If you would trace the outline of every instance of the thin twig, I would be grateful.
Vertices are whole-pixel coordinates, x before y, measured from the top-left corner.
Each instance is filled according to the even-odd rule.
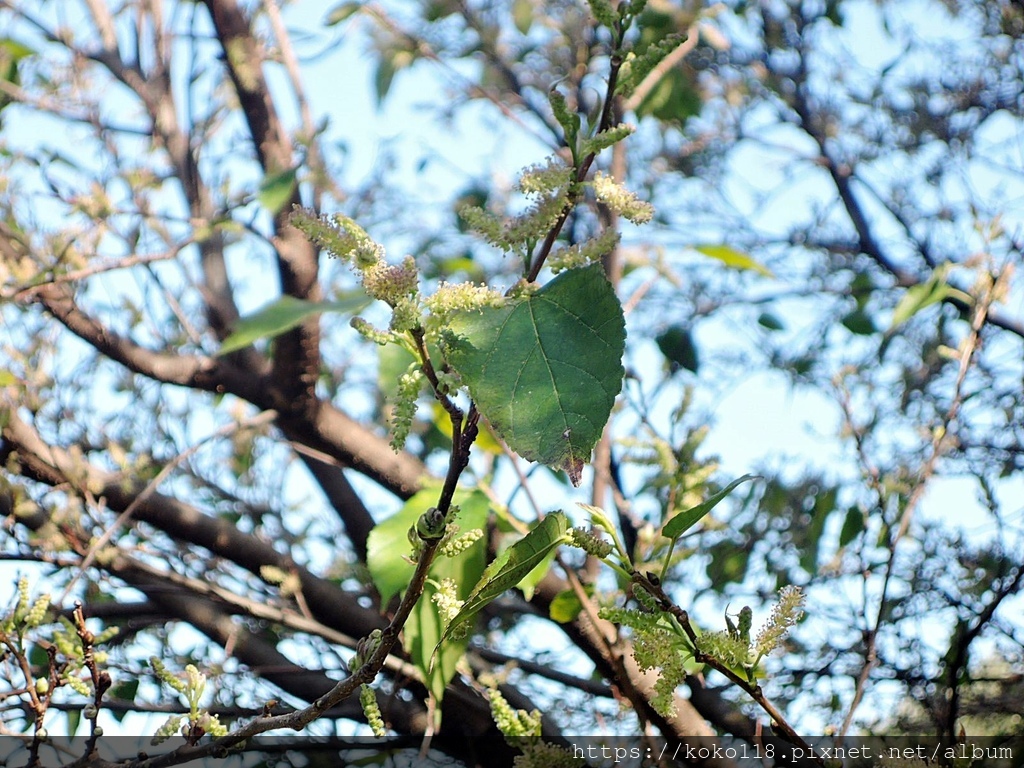
[[[165,464],[160,471],[139,493],[110,526],[105,530],[101,536],[91,543],[76,573],[68,583],[58,602],[63,604],[79,579],[93,562],[99,553],[110,541],[114,534],[126,524],[140,505],[148,499],[179,464],[199,450],[202,446],[212,440],[222,438],[244,429],[251,429],[272,423],[278,416],[276,411],[269,410],[260,413],[248,420],[225,425],[178,454]]]

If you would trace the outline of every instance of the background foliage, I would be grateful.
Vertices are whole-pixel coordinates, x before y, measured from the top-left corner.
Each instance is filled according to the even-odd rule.
[[[316,700],[342,676],[359,639],[380,628],[387,610],[366,569],[371,530],[443,473],[451,439],[442,412],[424,399],[405,451],[392,452],[386,428],[398,379],[410,360],[366,342],[347,325],[362,302],[351,274],[287,224],[293,205],[349,215],[397,258],[411,252],[428,284],[469,279],[509,288],[523,264],[479,240],[456,212],[467,204],[510,216],[526,205],[510,179],[563,144],[547,95],[555,84],[583,117],[599,108],[610,43],[586,4],[537,2],[307,3],[0,0],[0,244],[3,308],[3,565],[66,613],[82,599],[94,632],[119,627],[106,649],[112,684],[98,718],[109,727],[152,733],[169,713],[190,710],[154,676],[150,655],[176,673],[191,663],[208,676],[204,706],[223,721]],[[665,554],[659,526],[749,470],[762,474],[680,541],[662,586],[709,631],[747,604],[761,623],[778,588],[797,584],[808,594],[807,614],[783,653],[764,661],[765,689],[799,731],[1020,733],[1021,593],[1024,335],[1018,265],[1023,242],[1024,11],[1014,2],[650,2],[631,46],[667,53],[613,108],[639,131],[598,162],[657,209],[651,226],[622,225],[623,240],[603,264],[627,312],[626,383],[582,489],[512,456],[489,434],[475,448],[469,485],[488,498],[492,550],[543,512],[585,502],[609,511],[638,564]],[[571,551],[543,578],[484,610],[447,694],[434,747],[468,762],[511,763],[481,688],[496,684],[512,707],[542,707],[546,736],[645,729],[672,739],[717,734],[752,740],[765,714],[718,674],[688,676],[670,718],[651,708],[654,681],[631,661],[629,637],[564,595],[576,572],[596,601],[614,601],[622,583]],[[377,695],[388,728],[418,738],[433,728],[426,689],[411,659],[392,656]],[[6,731],[31,726],[31,673],[7,668],[0,717]],[[621,223],[609,208],[590,204],[571,217],[561,237],[572,244]],[[221,345],[244,316],[283,296],[272,341],[264,324],[226,354]],[[85,699],[66,688],[54,694],[47,726],[75,728]],[[347,734],[364,713],[351,698],[309,729]],[[783,408],[776,434],[753,433],[770,409]]]

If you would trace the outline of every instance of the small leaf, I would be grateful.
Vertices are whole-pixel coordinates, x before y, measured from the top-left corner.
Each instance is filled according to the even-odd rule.
[[[664,525],[662,535],[670,539],[676,539],[695,524],[708,513],[737,487],[744,482],[759,478],[757,475],[746,474],[732,482],[722,490],[700,504],[674,516]]]
[[[519,582],[517,587],[522,593],[525,600],[531,601],[537,586],[547,575],[554,560],[558,552],[557,548],[552,548],[538,563],[535,567],[528,572]]]
[[[761,313],[757,320],[758,324],[769,331],[780,331],[785,330],[785,324],[775,315],[771,313]]]
[[[890,330],[894,329],[908,320],[922,310],[951,296],[955,295],[969,303],[973,300],[970,296],[950,285],[945,279],[951,265],[943,265],[936,269],[932,275],[926,282],[915,285],[909,288],[897,304],[893,314]]]
[[[560,623],[569,623],[575,620],[582,610],[582,604],[576,593],[572,589],[567,589],[557,594],[551,602],[549,606],[549,617],[554,621]]]
[[[622,383],[625,333],[622,309],[599,264],[565,272],[535,292],[506,299],[504,306],[454,314],[443,344],[449,364],[461,375],[479,409],[511,449],[530,461],[537,461],[565,470],[575,486],[579,484],[582,468],[604,428]]]
[[[864,516],[862,511],[855,504],[848,509],[840,532],[839,541],[839,547],[842,548],[851,543],[865,528]]]
[[[276,215],[291,201],[296,184],[297,169],[293,168],[267,176],[262,181],[257,198],[260,204],[272,214]]]
[[[325,26],[333,26],[339,24],[349,18],[361,9],[361,2],[342,2],[337,5],[329,12],[324,21]]]
[[[441,643],[444,621],[433,598],[437,591],[436,582],[428,581],[419,600],[414,607],[403,629],[403,646],[423,676],[429,690],[438,704],[442,702],[447,685],[455,675],[457,665],[468,647],[468,637]],[[435,647],[440,650],[435,654]]]
[[[712,553],[706,567],[706,574],[711,582],[717,589],[728,583],[742,583],[745,578],[751,553],[745,549],[737,549],[734,544],[728,543],[725,547],[717,548]]]
[[[481,609],[508,590],[515,587],[558,546],[567,540],[568,520],[564,513],[557,512],[549,514],[532,530],[502,553],[488,566],[458,613],[449,624],[442,636],[442,642],[449,637],[454,629],[471,620]]]
[[[696,374],[698,370],[699,362],[697,350],[689,329],[680,325],[669,328],[656,337],[656,342],[662,353],[673,366],[673,370],[684,368]]]
[[[861,309],[856,309],[849,313],[841,319],[841,324],[852,333],[859,335],[872,335],[878,331],[870,314]]]
[[[837,489],[833,488],[820,490],[816,495],[813,508],[809,512],[810,518],[803,531],[806,537],[800,557],[800,566],[811,575],[816,573],[822,539],[828,518],[835,508],[837,497]]]
[[[74,737],[80,724],[82,712],[81,710],[72,708],[72,709],[67,710],[67,736]]]
[[[370,300],[361,290],[347,292],[340,300],[325,302],[312,302],[285,295],[254,313],[238,321],[234,330],[223,342],[217,355],[222,356],[245,348],[260,339],[276,337],[301,324],[310,317],[326,312],[336,312],[344,314],[353,314],[369,304]]]
[[[390,89],[392,81],[397,71],[393,59],[386,57],[379,60],[375,72],[374,81],[376,100],[378,107],[382,105]]]
[[[513,21],[517,29],[521,34],[526,35],[529,31],[532,25],[534,13],[533,6],[531,0],[513,0],[512,7],[512,13]]]
[[[501,443],[487,424],[482,424],[477,438],[473,443],[474,448],[496,456],[503,455],[505,451]],[[451,419],[440,403],[435,401],[432,410],[433,422],[438,431],[450,440],[453,433]]]
[[[37,644],[34,644],[29,648],[28,659],[31,665],[35,667],[46,668],[46,666],[49,662],[49,657],[43,647]]]
[[[695,246],[695,250],[707,256],[720,261],[727,266],[739,270],[749,270],[757,272],[767,277],[775,277],[769,269],[746,254],[742,252],[725,245],[701,245]]]

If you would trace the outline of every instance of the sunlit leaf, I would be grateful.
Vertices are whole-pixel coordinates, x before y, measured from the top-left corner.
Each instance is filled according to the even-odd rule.
[[[283,296],[254,313],[238,321],[233,332],[224,340],[217,354],[224,355],[243,349],[260,339],[276,337],[301,324],[310,317],[326,312],[335,312],[345,314],[353,314],[369,304],[370,300],[366,294],[360,290],[348,292],[342,299],[326,302],[310,302],[290,296]]]
[[[972,297],[952,286],[945,280],[949,270],[949,265],[943,265],[935,270],[930,278],[926,281],[910,287],[901,298],[894,310],[890,330],[896,328],[927,307],[940,302],[951,296],[955,295],[962,300],[969,303]]]
[[[444,621],[435,602],[431,599],[442,579],[451,579],[458,585],[457,594],[460,600],[468,597],[472,587],[483,574],[486,562],[486,539],[481,539],[454,558],[438,556],[431,566],[428,582],[403,630],[403,646],[418,669],[434,697],[440,702],[446,686],[455,674],[456,665],[464,653],[468,642],[465,638],[456,640],[443,636]],[[407,558],[411,548],[406,534],[425,511],[436,503],[438,491],[434,488],[417,493],[395,514],[375,527],[367,539],[367,566],[384,605],[406,589],[415,567]],[[455,523],[462,532],[477,528],[486,529],[489,506],[487,496],[478,490],[456,492],[454,502],[461,509]]]
[[[334,26],[346,20],[360,10],[361,2],[341,2],[332,8],[325,18],[324,23],[327,26]]]
[[[622,384],[625,334],[622,309],[599,264],[563,273],[537,292],[507,299],[504,306],[456,314],[444,343],[448,361],[464,380],[477,406],[510,448],[528,460],[541,462],[565,470],[577,485],[584,465],[601,434]]]
[[[533,5],[531,0],[513,0],[512,7],[512,17],[517,30],[524,35],[528,33],[532,25],[534,13]]]
[[[419,517],[437,502],[438,488],[429,488],[416,494],[407,501],[400,510],[374,527],[367,540],[367,565],[382,602],[386,604],[407,587],[415,566],[407,559],[411,549],[407,536],[408,529],[415,525]],[[453,503],[460,508],[459,517],[455,522],[462,531],[486,526],[489,501],[483,493],[475,490],[467,491],[459,490],[455,495]],[[472,585],[479,576],[479,572],[469,580]],[[482,574],[484,563],[479,567]]]
[[[669,539],[676,539],[684,533],[706,515],[719,503],[741,484],[757,478],[756,475],[746,474],[732,482],[723,489],[698,505],[675,515],[664,525],[662,534]]]
[[[568,518],[561,512],[549,513],[536,527],[498,556],[487,568],[459,611],[444,632],[442,640],[447,639],[456,628],[472,619],[481,609],[508,590],[513,588],[557,547],[567,540]]]
[[[482,424],[479,433],[474,443],[474,448],[496,456],[504,454],[504,448],[487,424]],[[440,403],[435,401],[433,405],[432,413],[434,424],[440,432],[450,440],[453,433],[451,421],[448,414]]]
[[[67,721],[67,734],[70,736],[75,736],[81,721],[82,710],[75,708],[71,708],[66,711]]]
[[[574,621],[581,611],[583,606],[577,594],[572,589],[567,589],[557,594],[551,602],[549,606],[549,617],[554,621],[560,623],[568,623]]]
[[[739,270],[751,270],[768,277],[774,277],[773,273],[766,267],[747,254],[725,245],[695,245],[695,250],[702,254],[719,261],[729,267]]]

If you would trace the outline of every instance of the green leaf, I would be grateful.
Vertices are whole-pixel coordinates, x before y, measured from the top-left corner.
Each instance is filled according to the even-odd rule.
[[[36,50],[13,38],[2,38],[0,41],[0,53],[5,61],[10,60],[16,63],[22,59],[37,54]]]
[[[342,2],[332,8],[324,20],[325,26],[333,26],[339,24],[349,18],[361,9],[361,2]]]
[[[557,554],[557,548],[552,548],[519,582],[517,586],[527,601],[532,600],[536,587],[544,578],[548,573],[553,562]]]
[[[533,6],[531,0],[513,0],[512,7],[512,13],[513,21],[518,31],[524,35],[528,33],[532,25],[534,13]]]
[[[565,470],[575,486],[579,484],[582,468],[602,432],[622,383],[625,330],[621,307],[599,264],[565,272],[536,292],[506,299],[504,306],[455,314],[443,344],[449,364],[461,375],[479,409],[511,449],[530,461],[537,461]]]
[[[772,313],[761,313],[758,318],[757,323],[769,331],[780,331],[785,330],[785,325],[782,320]]]
[[[659,348],[668,361],[674,366],[673,371],[681,367],[694,373],[698,372],[699,360],[697,350],[689,329],[680,325],[670,327],[656,338],[656,342]]]
[[[804,527],[805,540],[800,557],[800,566],[811,575],[816,574],[819,553],[827,519],[835,508],[838,492],[836,488],[821,489],[816,495],[814,505],[810,512],[810,519]]]
[[[423,593],[415,605],[403,629],[403,647],[421,673],[435,701],[440,704],[443,699],[447,685],[455,675],[457,665],[468,647],[469,638],[449,639],[442,643],[444,620],[433,597],[437,592],[437,582],[431,581],[424,586]]]
[[[848,330],[852,333],[859,335],[870,335],[876,333],[877,329],[870,314],[862,309],[857,309],[852,311],[842,318],[841,323]]]
[[[391,58],[385,57],[378,62],[375,72],[374,81],[376,100],[378,107],[382,105],[388,93],[397,70],[396,66]]]
[[[409,528],[415,525],[420,516],[437,503],[438,488],[428,488],[412,496],[398,512],[375,526],[369,535],[367,543],[367,565],[383,605],[387,603],[406,588],[414,570],[413,564],[405,558],[411,553],[407,535]],[[489,504],[485,495],[479,490],[467,491],[461,490],[456,492],[452,503],[460,507],[460,514],[455,522],[463,532],[471,528],[486,528]],[[467,584],[474,584],[483,571],[485,562],[481,559],[478,571],[467,580]],[[451,559],[439,557],[431,571],[432,577],[439,572],[440,564]]]
[[[839,539],[839,547],[842,548],[849,544],[865,529],[864,514],[855,504],[848,508],[840,534]]]
[[[893,314],[890,330],[894,329],[908,320],[922,310],[951,296],[955,295],[967,302],[971,303],[971,296],[951,286],[945,279],[951,266],[947,264],[937,268],[926,282],[915,285],[909,288],[897,304]]]
[[[252,314],[238,321],[234,330],[224,341],[216,355],[221,356],[243,349],[260,339],[276,337],[301,324],[310,317],[326,312],[336,312],[344,314],[353,314],[369,304],[370,298],[360,290],[348,291],[340,300],[325,302],[312,302],[285,295]]]
[[[67,735],[73,737],[76,733],[80,724],[82,714],[81,710],[72,708],[67,710]]]
[[[773,273],[766,267],[749,256],[749,255],[725,245],[701,245],[695,246],[695,250],[709,257],[720,261],[727,266],[739,270],[749,270],[757,272],[767,277],[774,277]]]
[[[134,703],[139,687],[141,681],[137,678],[123,680],[111,688],[110,697],[124,703]]]
[[[35,50],[11,38],[1,38],[0,43],[0,80],[15,86],[20,85],[19,62],[23,59],[36,54]],[[6,108],[14,100],[6,93],[0,93],[0,110]]]
[[[636,113],[638,117],[652,116],[662,121],[669,122],[682,126],[691,118],[699,114],[703,105],[700,93],[695,87],[692,78],[682,69],[677,67],[669,70],[665,73],[637,107]]]
[[[456,557],[438,556],[430,568],[428,581],[403,630],[403,647],[422,674],[427,686],[438,702],[442,700],[446,686],[455,673],[457,664],[465,652],[469,638],[453,639],[443,636],[444,621],[433,598],[441,579],[452,579],[458,585],[457,597],[467,599],[472,587],[484,572],[486,561],[486,539],[482,538]],[[419,492],[407,501],[400,511],[375,527],[370,533],[367,544],[367,565],[384,605],[408,586],[414,567],[405,557],[410,550],[407,532],[427,509],[436,503],[438,491],[434,488]],[[476,528],[486,529],[489,507],[488,496],[478,490],[456,492],[453,502],[461,509],[455,522],[463,532]]]
[[[411,352],[397,344],[388,344],[384,346],[377,347],[378,361],[377,390],[383,395],[394,394],[400,376],[404,374],[415,360]]]
[[[257,198],[258,202],[272,214],[276,215],[291,201],[296,184],[297,169],[293,168],[267,176],[262,181]]]
[[[708,513],[737,487],[744,482],[756,479],[757,475],[746,474],[732,482],[722,490],[698,505],[675,515],[664,525],[662,535],[670,539],[676,539],[695,524]]]
[[[487,568],[457,614],[446,628],[442,636],[442,642],[447,639],[456,628],[472,619],[483,608],[506,591],[515,587],[557,547],[567,540],[568,519],[562,511],[549,514],[532,530],[498,556]]]
[[[109,695],[111,699],[129,704],[134,702],[139,686],[139,679],[135,678],[122,681],[114,686],[111,690]],[[122,722],[128,713],[126,709],[112,709],[111,713],[118,722]]]
[[[572,589],[567,589],[557,594],[551,602],[549,606],[549,617],[554,621],[560,623],[570,623],[577,617],[582,610],[582,604],[576,593]]]
[[[46,668],[49,663],[49,657],[43,647],[37,644],[33,644],[29,649],[28,660],[33,667]]]
[[[729,542],[724,546],[718,547],[712,552],[706,567],[706,574],[711,582],[717,589],[728,583],[740,583],[744,581],[749,564],[750,552],[745,549],[737,549],[734,543]]]

